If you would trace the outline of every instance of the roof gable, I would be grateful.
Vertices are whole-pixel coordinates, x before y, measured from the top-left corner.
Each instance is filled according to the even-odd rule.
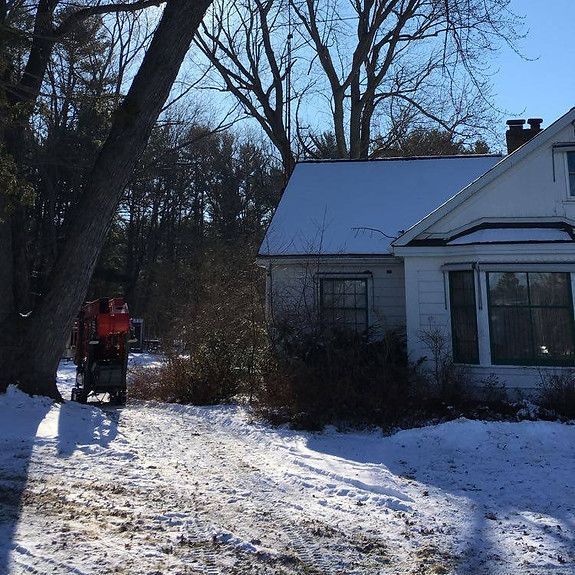
[[[511,154],[506,156],[478,179],[472,182],[445,202],[440,205],[411,227],[393,242],[393,247],[403,247],[454,211],[458,207],[481,191],[516,166],[530,155],[551,143],[560,133],[571,125],[575,126],[575,108],[572,109]]]
[[[259,256],[390,254],[392,242],[406,229],[410,227],[469,183],[490,169],[502,158],[498,155],[469,156],[418,158],[400,158],[365,161],[337,161],[303,162],[297,164],[285,190],[259,251]]]

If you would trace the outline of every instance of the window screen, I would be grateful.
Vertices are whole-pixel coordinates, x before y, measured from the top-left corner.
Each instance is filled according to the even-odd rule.
[[[320,309],[322,325],[327,328],[352,330],[357,333],[367,332],[368,324],[367,279],[349,278],[320,278]]]
[[[488,274],[489,308],[489,316],[492,362],[499,364],[538,365],[573,365],[575,358],[573,314],[570,274],[566,273],[498,272]]]
[[[455,362],[475,364],[479,362],[476,309],[474,271],[454,271],[449,273],[450,300],[453,358]]]

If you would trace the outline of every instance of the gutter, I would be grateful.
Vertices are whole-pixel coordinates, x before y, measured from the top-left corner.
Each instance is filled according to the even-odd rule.
[[[369,264],[373,265],[382,264],[402,263],[403,259],[388,253],[386,254],[328,254],[318,255],[314,254],[290,255],[258,255],[256,258],[256,264],[266,270],[270,264],[276,265],[287,264],[285,265],[302,264],[313,262],[314,264],[329,265],[348,265]]]

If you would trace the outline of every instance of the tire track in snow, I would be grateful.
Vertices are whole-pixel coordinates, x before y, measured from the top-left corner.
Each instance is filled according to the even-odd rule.
[[[36,575],[44,575],[48,574],[55,575],[87,575],[85,572],[64,562],[55,560],[30,549],[20,544],[15,543],[10,546],[12,551],[10,561],[26,573],[30,573]]]
[[[215,549],[213,547],[213,543],[212,538],[205,529],[205,525],[201,524],[196,515],[186,521],[184,525],[184,531],[185,535],[182,535],[182,545],[188,546],[187,562],[192,558],[193,567],[199,575],[220,575],[221,572],[217,566]]]
[[[295,486],[284,483],[280,484],[272,477],[268,476],[262,468],[250,466],[241,466],[238,459],[233,457],[225,461],[228,473],[233,466],[234,488],[236,492],[247,492],[255,497],[249,502],[252,507],[270,519],[272,524],[288,537],[288,547],[295,553],[301,564],[313,573],[324,575],[348,574],[353,572],[340,555],[328,557],[326,548],[315,541],[312,533],[300,524],[305,521],[312,523],[317,519],[303,508],[303,506],[293,502],[301,499],[301,494]],[[213,427],[202,427],[200,435],[208,438],[216,436],[219,444],[226,444],[226,448],[218,451],[232,454],[240,442],[248,451],[254,447],[247,438],[241,435],[232,436],[228,433],[223,433]],[[346,536],[340,533],[338,538],[349,547],[353,546]],[[281,500],[281,507],[278,503],[278,492],[283,492],[287,496]],[[214,458],[211,467],[222,463],[221,458]],[[299,524],[292,514],[288,513],[288,508],[299,517]]]
[[[300,496],[290,485],[290,497],[284,498],[278,507],[277,493],[288,490],[285,484],[280,485],[261,470],[241,465],[241,460],[233,457],[233,453],[237,450],[237,443],[241,442],[247,448],[251,447],[243,437],[225,435],[220,433],[214,434],[214,428],[195,421],[194,434],[204,443],[202,452],[203,468],[212,471],[206,479],[213,479],[213,471],[224,467],[228,476],[232,474],[234,482],[233,486],[234,492],[250,493],[250,499],[244,502],[255,511],[268,518],[263,528],[267,530],[270,523],[288,538],[287,547],[294,552],[301,564],[313,572],[325,575],[350,572],[345,565],[334,565],[343,563],[340,557],[329,559],[326,555],[326,549],[314,541],[312,534],[298,523],[296,519],[286,511],[286,507],[296,512],[300,520],[312,521],[313,517],[303,511],[302,507],[291,502],[296,501]],[[218,527],[213,528],[234,532],[228,526],[231,518],[224,512],[228,503],[223,501],[216,507],[211,500],[210,513]],[[190,422],[177,418],[187,427]],[[210,443],[215,444],[217,449],[209,449]],[[180,484],[177,491],[181,492],[185,487]],[[182,429],[176,436],[186,432]],[[162,416],[167,415],[161,408]],[[206,526],[202,525],[201,530],[206,530]],[[232,454],[231,458],[222,454]]]
[[[373,573],[369,568],[361,569],[364,559],[356,550],[354,538],[337,530],[327,539],[320,539],[305,522],[316,525],[318,517],[325,527],[345,522],[346,512],[334,513],[326,519],[319,511],[316,501],[310,506],[309,492],[283,474],[276,474],[274,465],[282,465],[282,453],[261,465],[257,458],[274,450],[274,444],[260,445],[250,436],[204,417],[192,409],[182,412],[169,406],[136,405],[125,408],[120,417],[123,444],[120,450],[112,444],[104,452],[87,450],[81,444],[70,456],[69,463],[53,454],[53,444],[45,443],[33,459],[31,466],[33,476],[38,472],[48,478],[55,489],[63,480],[71,484],[71,506],[85,505],[88,519],[108,518],[109,522],[102,532],[112,556],[120,557],[129,573],[139,573],[138,566],[155,562],[193,566],[194,571],[204,575],[219,575],[229,568],[230,560],[252,565],[262,574],[275,572],[279,560],[281,572],[301,574],[304,569],[311,573],[324,575]],[[134,536],[130,551],[123,550],[122,545],[128,539],[120,539],[116,532],[118,524],[110,511],[115,509],[126,513],[126,536]],[[81,549],[87,554],[99,553],[104,542],[91,541]],[[257,539],[267,540],[258,552],[249,551],[250,543]],[[163,556],[157,551],[171,544],[174,549]],[[215,534],[236,536],[215,540]],[[124,491],[111,491],[114,485]],[[401,570],[388,570],[395,575]],[[128,501],[134,506],[126,509]]]

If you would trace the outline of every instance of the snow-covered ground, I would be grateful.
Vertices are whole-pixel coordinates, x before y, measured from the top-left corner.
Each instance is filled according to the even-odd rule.
[[[43,399],[32,399],[11,388],[0,400],[0,573],[90,574],[405,574],[575,574],[575,426],[547,422],[493,423],[463,420],[382,437],[380,433],[305,433],[273,428],[252,422],[244,408],[229,406],[208,408],[129,402],[127,408],[100,408],[69,403],[57,407]],[[63,363],[59,375],[65,397],[74,380],[73,365]],[[146,365],[155,358],[139,358],[138,363]]]

